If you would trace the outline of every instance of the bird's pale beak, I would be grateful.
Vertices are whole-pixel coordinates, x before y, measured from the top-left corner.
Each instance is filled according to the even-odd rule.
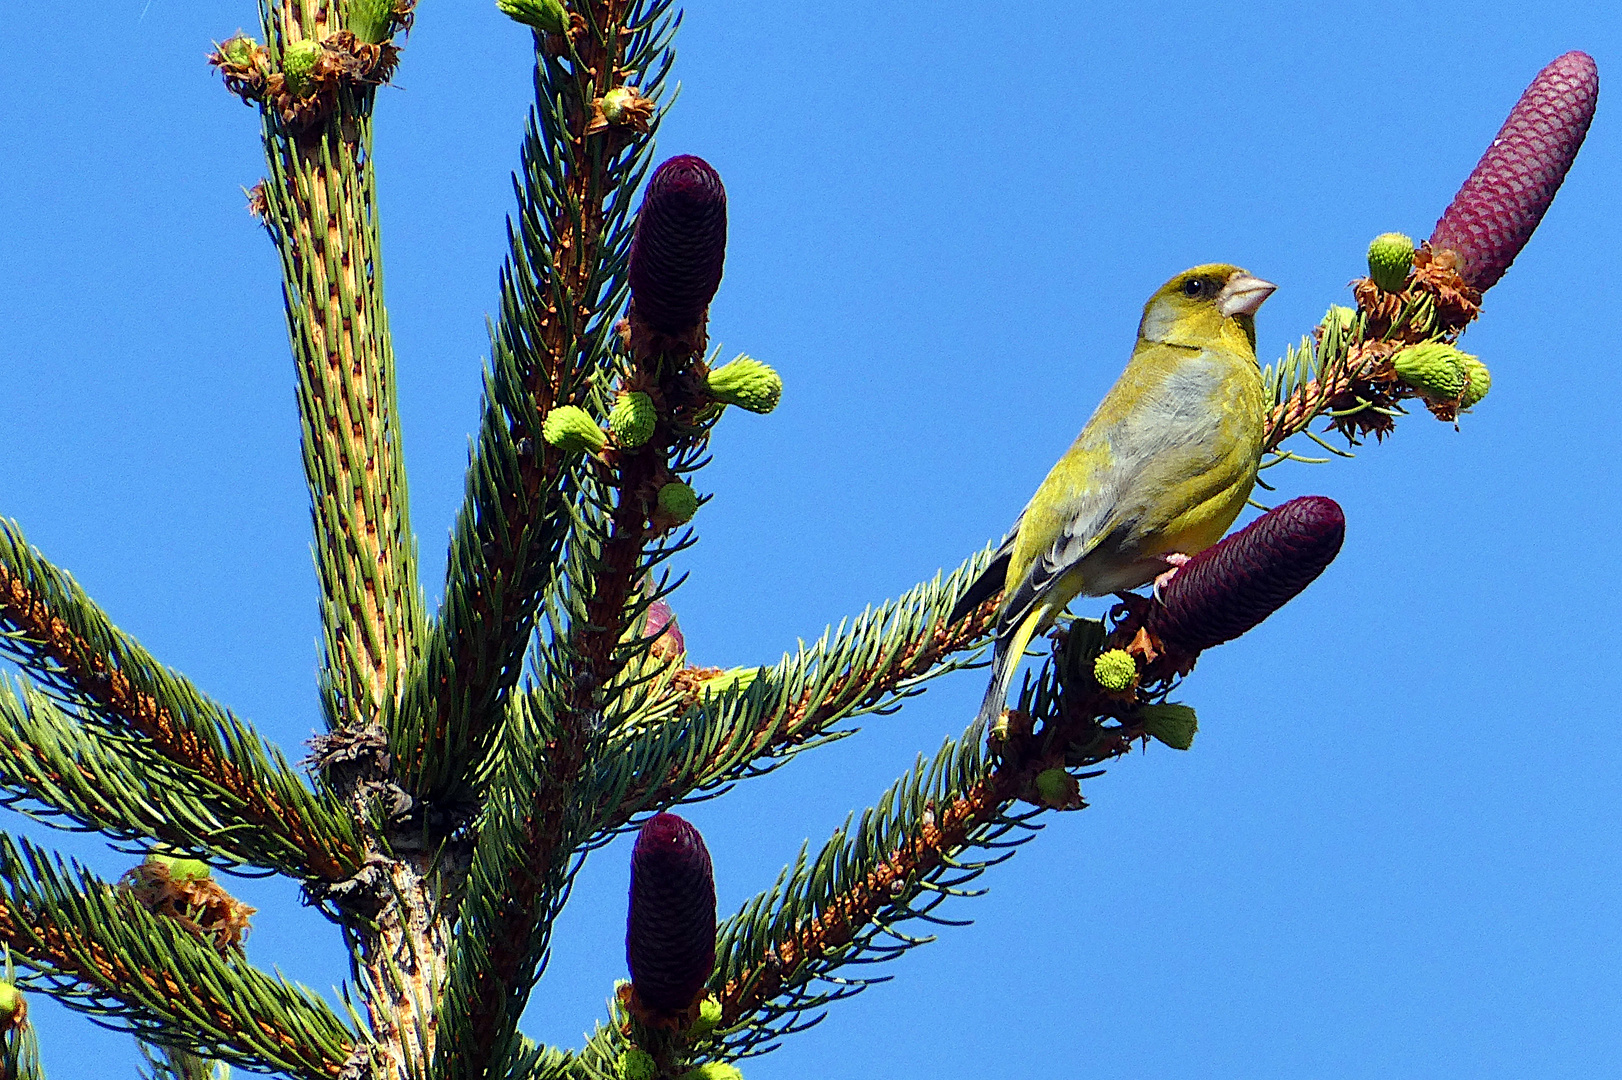
[[[1230,277],[1217,296],[1217,308],[1224,317],[1232,317],[1236,315],[1254,315],[1261,305],[1276,289],[1276,285],[1243,272],[1239,272]]]

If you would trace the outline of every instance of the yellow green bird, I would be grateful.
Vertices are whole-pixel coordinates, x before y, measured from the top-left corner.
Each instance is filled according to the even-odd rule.
[[[956,605],[948,620],[954,622],[1002,589],[991,681],[979,715],[987,723],[1000,716],[1012,676],[1032,638],[1048,629],[1073,598],[1129,590],[1170,574],[1190,556],[1217,542],[1240,513],[1254,486],[1265,432],[1267,405],[1255,351],[1254,313],[1277,287],[1231,265],[1210,264],[1186,270],[1158,289],[1145,306],[1131,360],[1070,448],[1046,477],[985,570]]]

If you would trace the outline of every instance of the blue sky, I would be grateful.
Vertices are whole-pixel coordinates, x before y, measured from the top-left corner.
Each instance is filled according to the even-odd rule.
[[[1589,140],[1545,222],[1464,340],[1493,370],[1493,394],[1455,430],[1419,414],[1353,461],[1273,470],[1280,494],[1327,493],[1349,517],[1343,555],[1305,595],[1247,637],[1205,656],[1181,695],[1202,717],[1194,750],[1136,753],[1084,787],[1092,808],[1050,818],[1048,830],[952,914],[977,920],[891,966],[894,977],[744,1071],[751,1080],[804,1076],[1340,1078],[1600,1076],[1622,1071],[1617,604],[1616,310],[1622,132],[1604,95]],[[1321,5],[756,3],[694,0],[678,39],[681,98],[663,128],[658,155],[702,154],[728,183],[732,243],[710,333],[779,367],[788,388],[776,414],[725,418],[677,605],[694,660],[725,666],[760,662],[959,560],[1004,529],[1126,361],[1141,302],[1163,279],[1195,262],[1234,261],[1280,285],[1257,321],[1264,360],[1303,334],[1362,268],[1366,241],[1393,228],[1424,237],[1532,75],[1566,49],[1589,50],[1607,81],[1622,56],[1622,20],[1574,5],[1366,3],[1331,13]],[[5,343],[0,509],[143,643],[295,753],[316,728],[316,605],[292,386],[273,249],[244,211],[242,190],[262,174],[255,117],[210,78],[203,52],[257,15],[246,3],[132,2],[41,7],[0,36],[0,334]],[[529,79],[529,37],[487,5],[424,0],[396,82],[378,98],[377,150],[388,284],[414,514],[426,584],[436,590],[471,433]],[[983,677],[946,680],[898,716],[691,813],[714,852],[724,915],[973,715]],[[559,927],[555,957],[525,1019],[532,1037],[576,1046],[622,970],[626,847],[594,855]],[[260,910],[248,955],[323,990],[344,977],[338,936],[283,883],[254,881],[237,890]],[[34,1014],[54,1076],[117,1075],[134,1044],[38,1000]],[[44,835],[113,877],[129,863],[83,836]]]

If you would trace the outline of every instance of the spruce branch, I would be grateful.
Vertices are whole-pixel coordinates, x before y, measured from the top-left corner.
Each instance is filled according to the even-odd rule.
[[[220,793],[203,785],[140,742],[108,733],[104,728],[27,683],[0,685],[0,802],[54,827],[94,830],[143,852],[154,839],[171,847],[224,858],[235,864],[275,867],[302,866],[306,861],[287,833],[252,827],[223,812]]]
[[[393,355],[384,298],[370,123],[376,83],[392,70],[345,79],[356,67],[343,56],[372,55],[382,46],[358,43],[333,21],[337,13],[328,6],[261,1],[271,76],[261,118],[269,175],[261,187],[264,220],[280,256],[288,328],[296,369],[303,463],[311,495],[324,640],[323,703],[329,728],[375,722],[395,696],[398,682],[415,657],[425,618],[417,577],[396,398]],[[289,58],[302,45],[315,54],[309,88],[284,85]]]
[[[669,716],[670,698],[652,698],[657,711],[620,731],[602,757],[603,775],[592,785],[600,790],[625,792],[619,805],[604,804],[599,829],[605,834],[621,828],[637,813],[668,808],[696,794],[772,770],[797,754],[853,733],[851,729],[834,730],[840,723],[866,714],[885,714],[899,707],[902,700],[922,692],[927,681],[978,662],[960,655],[982,646],[994,623],[996,605],[989,601],[950,626],[945,618],[992,556],[987,547],[944,578],[939,575],[896,598],[825,631],[820,640],[756,674],[745,690],[705,696],[700,686],[679,716]]]
[[[243,961],[237,949],[222,953],[172,921],[147,912],[134,899],[75,864],[66,864],[28,843],[0,835],[0,937],[30,974],[20,982],[47,992],[70,1008],[89,1014],[102,1025],[132,1031],[145,1040],[177,1045],[256,1070],[284,1072],[302,1078],[338,1077],[361,1041],[314,993],[259,971]]]
[[[615,128],[588,134],[592,102],[633,81],[648,100],[659,99],[671,64],[669,0],[616,0],[583,9],[581,27],[559,48],[560,37],[538,39],[536,89],[515,186],[519,207],[508,227],[510,254],[501,276],[501,312],[492,329],[492,361],[486,379],[479,434],[452,540],[444,602],[392,727],[396,754],[415,791],[432,800],[455,802],[466,796],[472,768],[489,752],[534,632],[543,595],[560,587],[562,547],[575,525],[572,508],[589,497],[585,463],[542,439],[543,420],[557,404],[587,404],[600,419],[607,412],[608,382],[618,368],[613,327],[624,300],[632,199],[648,166],[651,124],[638,131]]]
[[[192,796],[176,798],[176,810],[198,800],[212,804],[211,816],[240,825],[194,845],[242,862],[269,867],[302,879],[339,880],[353,873],[361,858],[352,821],[328,798],[312,793],[278,751],[227,710],[208,699],[178,673],[160,666],[137,642],[120,632],[69,576],[28,545],[14,522],[0,522],[0,650],[73,714],[35,712],[26,724],[46,741],[37,750],[78,740],[63,727],[75,719],[100,729],[100,739],[134,742],[142,752],[165,762],[171,777],[185,779]],[[126,763],[117,788],[128,793],[140,782]],[[54,808],[72,814],[76,808],[68,803]],[[24,771],[31,767],[26,761],[12,764]],[[205,823],[188,814],[194,826]],[[161,774],[153,780],[163,791]],[[126,818],[125,826],[143,827]]]
[[[559,725],[527,696],[513,699],[504,729],[504,743],[480,818],[441,1000],[437,1053],[432,1075],[439,1079],[524,1075],[518,1063],[531,1048],[516,1025],[545,961],[554,920],[568,899],[569,885],[583,858],[573,854],[585,837],[581,807],[557,781],[551,761],[536,749],[555,744]]]

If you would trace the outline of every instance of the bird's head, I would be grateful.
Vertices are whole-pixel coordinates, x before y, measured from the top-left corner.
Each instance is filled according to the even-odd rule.
[[[1277,287],[1243,270],[1228,264],[1207,264],[1179,273],[1159,289],[1146,304],[1139,330],[1139,340],[1201,348],[1227,337],[1237,348],[1242,341],[1252,357],[1255,353],[1254,313]]]

